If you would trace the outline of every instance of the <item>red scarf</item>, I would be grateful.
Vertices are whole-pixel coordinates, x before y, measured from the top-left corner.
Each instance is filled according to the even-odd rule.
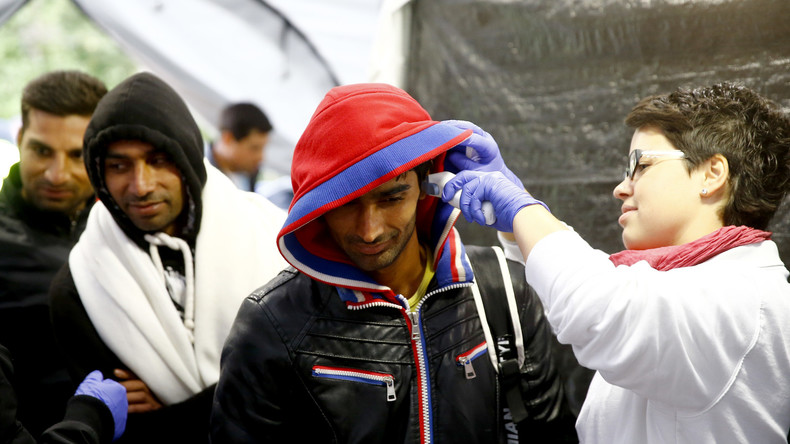
[[[661,271],[696,265],[734,247],[761,242],[770,238],[772,233],[744,226],[725,226],[707,235],[688,243],[676,246],[669,246],[643,250],[625,250],[610,256],[610,260],[616,265],[631,265],[644,259],[654,268]]]

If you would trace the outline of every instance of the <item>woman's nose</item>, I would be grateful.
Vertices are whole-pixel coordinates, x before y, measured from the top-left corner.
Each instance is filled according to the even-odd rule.
[[[633,181],[629,177],[625,177],[613,190],[613,196],[617,199],[623,200],[631,195],[633,190]]]

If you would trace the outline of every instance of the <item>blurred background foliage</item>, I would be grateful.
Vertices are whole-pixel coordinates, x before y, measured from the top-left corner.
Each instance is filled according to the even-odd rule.
[[[32,79],[43,73],[54,70],[77,69],[93,75],[102,80],[110,88],[138,70],[136,63],[127,56],[111,37],[98,27],[70,0],[31,0],[0,26],[0,177],[5,177],[10,166],[18,160],[18,151],[15,145],[16,134],[20,124],[20,102],[22,89]]]
[[[71,0],[31,0],[0,27],[0,104],[0,119],[7,119],[18,116],[21,91],[26,83],[38,75],[51,70],[68,69],[79,69],[100,78],[110,88],[138,70],[136,63],[127,56],[111,37],[89,20]]]

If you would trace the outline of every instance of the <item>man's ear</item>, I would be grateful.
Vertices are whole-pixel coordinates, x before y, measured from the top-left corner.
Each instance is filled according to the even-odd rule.
[[[222,130],[220,134],[221,142],[222,140],[223,144],[227,146],[230,145],[236,141],[235,137],[234,137],[232,132],[228,130]]]
[[[427,195],[427,194],[423,187],[423,182],[427,181],[428,175],[432,173],[434,167],[435,159],[431,159],[428,163],[428,168],[424,172],[423,176],[421,178],[418,174],[418,179],[419,183],[418,184],[420,193],[419,200],[424,199]]]
[[[417,178],[418,182],[417,187],[418,185],[419,196],[418,200],[422,200],[426,197],[428,196],[423,186],[423,182],[427,180],[427,174],[422,177],[421,179],[419,175]]]
[[[710,196],[719,193],[723,193],[727,191],[726,187],[729,176],[729,166],[727,158],[721,154],[716,154],[700,166],[703,168],[703,188],[707,190],[707,195]]]

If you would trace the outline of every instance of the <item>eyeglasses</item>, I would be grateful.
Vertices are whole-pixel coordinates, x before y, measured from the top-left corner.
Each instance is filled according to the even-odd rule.
[[[644,159],[657,159],[664,158],[664,160],[681,159],[685,158],[685,153],[679,150],[663,151],[655,151],[635,149],[629,153],[627,168],[624,175],[624,179],[634,180],[635,175],[637,172],[637,167],[641,164],[640,162]],[[649,165],[657,163],[658,162],[654,162]]]

